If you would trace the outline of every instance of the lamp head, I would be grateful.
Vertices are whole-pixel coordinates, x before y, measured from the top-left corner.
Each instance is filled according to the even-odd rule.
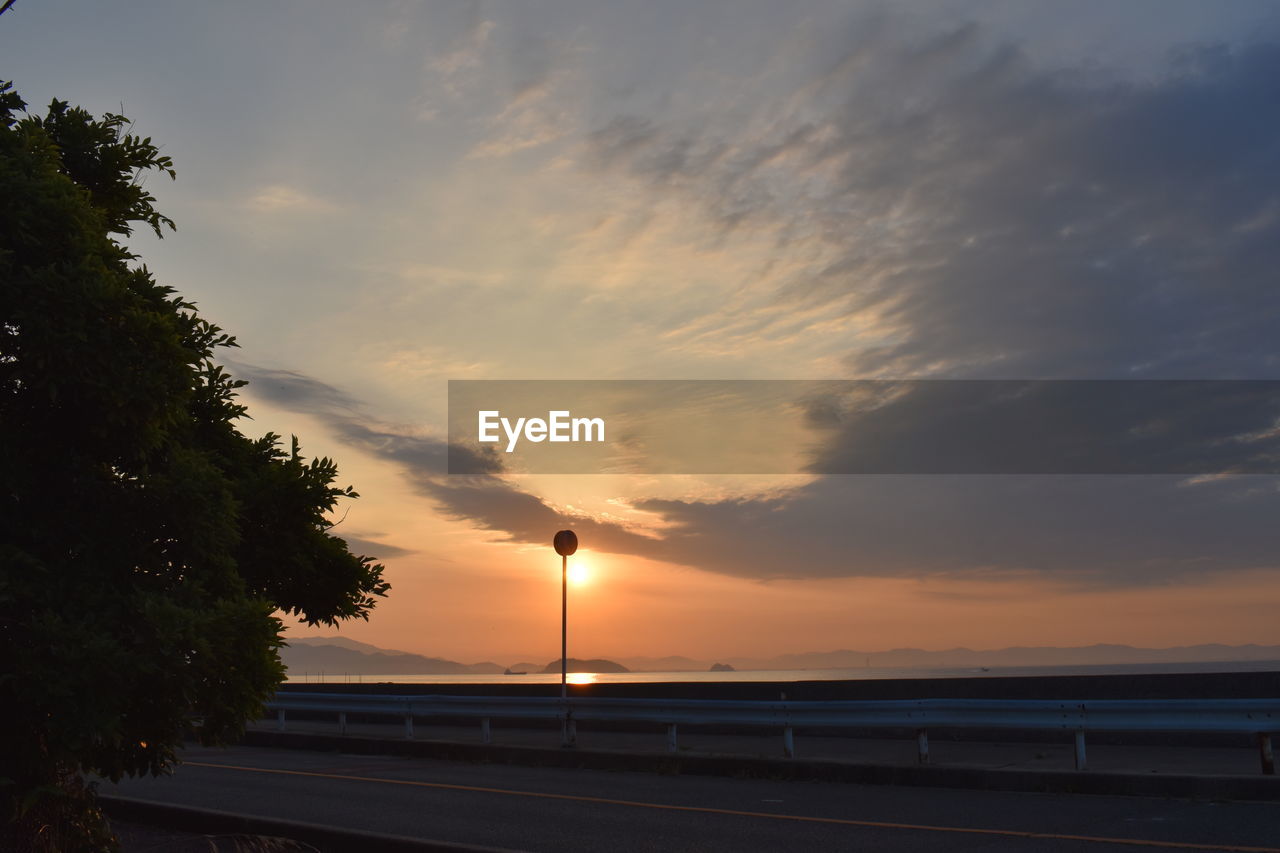
[[[563,530],[556,533],[553,542],[557,554],[566,557],[575,553],[578,546],[578,541],[575,533],[571,530]]]

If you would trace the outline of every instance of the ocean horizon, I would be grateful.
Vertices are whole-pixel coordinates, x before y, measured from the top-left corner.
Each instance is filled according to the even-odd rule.
[[[570,672],[569,682],[579,684],[763,682],[789,683],[807,681],[842,681],[908,679],[985,678],[1041,676],[1122,675],[1280,671],[1280,660],[1263,661],[1230,661],[1073,665],[965,667],[873,667],[772,670],[740,670],[729,672],[692,671],[643,671],[616,673]],[[538,684],[559,684],[561,673],[489,674],[370,674],[304,671],[287,673],[286,683],[493,684],[527,683]]]

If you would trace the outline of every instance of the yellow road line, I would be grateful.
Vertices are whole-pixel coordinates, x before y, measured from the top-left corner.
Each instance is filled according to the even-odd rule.
[[[1207,851],[1224,851],[1228,853],[1280,853],[1280,848],[1236,845],[1222,845],[1037,832],[999,829],[944,826],[822,817],[706,807],[675,805],[568,794],[563,794],[433,782],[347,775],[317,772],[186,761],[184,765],[271,774],[400,785],[425,788],[518,796],[673,811],[876,828],[987,835],[1032,839],[1046,839]]]

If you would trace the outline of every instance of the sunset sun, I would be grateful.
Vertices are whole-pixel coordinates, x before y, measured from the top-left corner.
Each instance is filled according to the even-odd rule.
[[[589,566],[581,561],[577,561],[570,564],[568,568],[568,579],[569,583],[575,586],[580,586],[588,584],[591,579],[591,571]]]

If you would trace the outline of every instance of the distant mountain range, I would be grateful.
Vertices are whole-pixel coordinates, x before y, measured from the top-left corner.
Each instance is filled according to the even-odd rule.
[[[883,668],[933,668],[1071,666],[1158,663],[1201,663],[1235,661],[1280,661],[1280,646],[1207,644],[1158,649],[1111,644],[1097,644],[1083,647],[1013,647],[991,650],[975,650],[962,647],[944,650],[902,648],[883,651],[843,650],[782,655],[771,658],[730,657],[718,659],[738,670],[777,670]],[[678,657],[670,658],[622,658],[618,659],[634,671],[705,671],[712,662]]]
[[[1108,644],[1081,647],[1015,647],[992,650],[957,648],[939,651],[905,648],[874,652],[851,650],[782,655],[771,658],[730,657],[704,661],[681,656],[620,658],[615,660],[570,658],[570,670],[600,672],[639,672],[708,671],[713,663],[727,664],[738,670],[778,670],[882,668],[931,668],[1063,666],[1158,663],[1195,663],[1280,660],[1280,646],[1210,644],[1157,649]],[[379,647],[341,637],[293,638],[282,651],[282,658],[294,677],[304,673],[340,675],[502,674],[509,667],[488,661],[470,664]],[[509,666],[512,672],[559,672],[558,659],[543,664],[520,661]]]
[[[341,637],[294,638],[282,649],[281,658],[294,678],[300,674],[353,675],[493,674],[503,674],[508,668],[493,662],[469,664],[396,650],[386,649]],[[570,672],[628,672],[628,668],[614,661],[600,659],[583,660],[571,657],[568,662]],[[520,662],[509,667],[511,673],[545,672],[560,672],[560,659],[544,664]]]
[[[871,666],[901,667],[1030,666],[1068,666],[1155,663],[1190,663],[1236,661],[1280,660],[1280,646],[1206,644],[1159,649],[1112,644],[1096,644],[1082,647],[1012,647],[995,650],[973,650],[962,647],[943,651],[930,651],[908,648],[872,653],[849,651],[779,656],[768,663],[783,669]]]
[[[347,639],[336,638],[293,638],[281,651],[281,658],[293,677],[304,673],[342,675],[491,674],[500,674],[505,670],[503,666],[490,662],[467,664],[395,650],[389,650]]]

